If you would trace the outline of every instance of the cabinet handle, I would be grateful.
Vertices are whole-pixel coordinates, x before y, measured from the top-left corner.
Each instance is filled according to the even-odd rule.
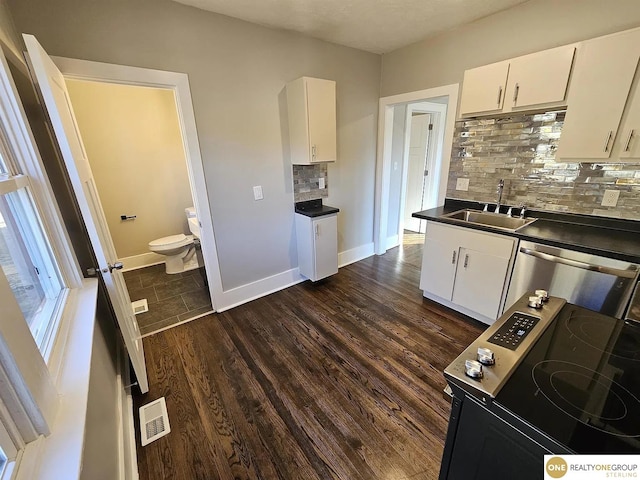
[[[315,234],[317,238],[319,235],[319,224],[316,224],[315,227]]]
[[[519,92],[519,85],[520,84],[516,83],[514,91],[514,95],[513,100],[514,105],[516,104]]]
[[[465,254],[464,267],[465,268],[467,268],[468,264],[469,256],[468,254]]]
[[[501,86],[499,86],[497,102],[498,106],[500,106],[501,102],[503,87]]]
[[[452,253],[452,259],[451,263],[454,264],[456,263],[457,252],[454,250]]]
[[[604,152],[608,152],[609,148],[609,143],[612,137],[613,133],[614,132],[610,130],[607,137],[604,148]]]
[[[630,144],[632,140],[634,133],[634,129],[631,129],[625,147],[624,152],[628,152],[630,148]]]
[[[312,145],[312,149],[311,147],[312,153],[312,159],[315,160],[317,155],[317,150],[316,145]]]

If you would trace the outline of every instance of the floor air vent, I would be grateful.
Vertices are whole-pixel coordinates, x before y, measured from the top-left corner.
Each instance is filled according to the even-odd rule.
[[[165,398],[161,398],[139,408],[140,416],[141,445],[144,446],[169,433],[170,429]]]
[[[147,299],[140,299],[142,300],[135,301],[131,303],[133,310],[134,314],[136,315],[142,313],[148,312],[148,304]]]

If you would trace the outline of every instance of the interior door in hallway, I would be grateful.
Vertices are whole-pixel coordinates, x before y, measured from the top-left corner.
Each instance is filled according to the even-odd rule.
[[[122,274],[117,268],[117,258],[100,201],[91,169],[87,158],[63,76],[56,66],[33,35],[24,35],[33,76],[39,90],[50,120],[52,128],[68,173],[98,264],[96,269],[100,271],[116,316],[140,388],[143,393],[149,391],[142,339]]]
[[[428,143],[430,136],[431,114],[425,113],[411,116],[409,151],[408,159],[407,176],[406,196],[404,212],[405,212],[404,224],[406,229],[416,232],[424,233],[426,226],[426,222],[422,222],[418,219],[412,217],[411,214],[423,209],[423,199],[425,195],[426,177],[430,174],[427,161],[428,147]]]

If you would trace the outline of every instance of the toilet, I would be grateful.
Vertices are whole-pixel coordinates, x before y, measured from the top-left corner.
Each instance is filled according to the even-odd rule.
[[[148,246],[150,251],[165,256],[166,274],[175,274],[195,269],[199,267],[198,259],[194,242],[194,234],[199,236],[199,231],[195,231],[199,225],[196,216],[195,208],[189,206],[185,211],[191,235],[179,234],[163,237],[149,242]]]

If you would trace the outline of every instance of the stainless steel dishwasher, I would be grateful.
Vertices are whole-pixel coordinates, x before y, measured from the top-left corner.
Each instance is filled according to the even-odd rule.
[[[519,247],[504,309],[508,308],[526,292],[538,289],[546,289],[550,295],[564,298],[569,302],[617,318],[622,318],[638,278],[639,266],[635,264],[560,248],[525,241],[521,241]]]

